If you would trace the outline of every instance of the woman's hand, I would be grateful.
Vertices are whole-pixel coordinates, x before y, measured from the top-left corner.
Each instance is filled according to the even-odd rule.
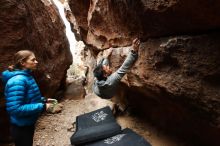
[[[46,110],[47,112],[51,110],[53,108],[53,104],[51,103],[46,103]]]
[[[52,98],[48,98],[46,102],[49,103],[53,104],[57,104],[59,102],[57,100]]]
[[[53,114],[58,113],[62,111],[63,105],[58,103],[57,101],[56,104],[53,100],[54,103],[46,103],[46,110],[48,113],[52,113]]]

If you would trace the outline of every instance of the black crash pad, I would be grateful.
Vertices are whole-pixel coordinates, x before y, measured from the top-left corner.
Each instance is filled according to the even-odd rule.
[[[80,145],[85,143],[99,140],[107,138],[117,134],[121,132],[121,128],[120,126],[116,121],[109,106],[102,108],[92,112],[81,115],[76,117],[76,132],[71,136],[70,140],[72,145]]]
[[[130,129],[129,128],[125,128],[127,129],[124,129],[121,133],[109,138],[95,142],[88,144],[82,145],[85,146],[150,146],[152,145],[148,142],[142,137]]]

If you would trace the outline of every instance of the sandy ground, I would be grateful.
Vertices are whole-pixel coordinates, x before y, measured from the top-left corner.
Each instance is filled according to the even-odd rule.
[[[103,107],[108,105],[112,108],[112,103],[108,101],[99,99],[100,98],[95,98],[92,96],[85,96],[87,97],[83,100],[68,100],[68,99],[61,102],[64,106],[64,107],[61,113],[57,114],[46,114],[42,116],[39,120],[37,124],[37,126],[34,139],[34,145],[37,146],[70,146],[70,138],[73,133],[74,133],[75,129],[73,129],[73,123],[75,122],[76,116],[95,110]]]
[[[37,124],[37,128],[35,133],[34,142],[34,146],[70,146],[70,138],[72,134],[73,134],[75,130],[72,126],[75,120],[76,116],[85,113],[101,108],[108,105],[112,108],[112,103],[107,100],[103,100],[93,95],[89,95],[83,100],[66,100],[62,101],[64,108],[61,113],[52,115],[48,114],[43,115],[40,119]],[[138,118],[133,116],[130,116],[126,114],[117,118],[118,123],[124,128],[128,127],[132,129],[136,132],[141,135],[154,146],[187,146],[180,141],[175,138],[168,136],[161,131],[156,130],[154,127]]]
[[[34,140],[34,146],[71,146],[70,142],[70,138],[72,134],[73,134],[75,130],[75,126],[73,126],[74,121],[75,123],[76,116],[104,107],[108,105],[108,106],[112,107],[112,103],[110,101],[101,99],[93,95],[88,95],[85,99],[81,100],[71,100],[67,99],[60,102],[64,105],[62,112],[57,114],[44,114],[38,121],[36,128]],[[185,144],[176,138],[169,136],[161,131],[157,130],[149,124],[143,121],[139,118],[126,114],[117,117],[117,122],[121,125],[123,129],[128,127],[144,137],[144,138],[154,146],[190,146]],[[3,146],[13,146],[13,144],[8,145]]]

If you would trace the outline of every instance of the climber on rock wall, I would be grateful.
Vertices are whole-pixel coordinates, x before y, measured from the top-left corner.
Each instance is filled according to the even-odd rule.
[[[111,54],[111,51],[109,54],[106,58],[100,59],[102,60],[98,63],[93,71],[95,78],[93,86],[93,90],[96,95],[104,99],[110,99],[115,95],[118,88],[119,88],[119,84],[124,75],[125,75],[132,66],[137,59],[138,57],[138,52],[140,44],[140,40],[136,38],[137,39],[134,39],[132,43],[132,47],[130,51],[125,60],[121,66],[116,72],[112,73],[112,71],[110,67],[108,58]]]

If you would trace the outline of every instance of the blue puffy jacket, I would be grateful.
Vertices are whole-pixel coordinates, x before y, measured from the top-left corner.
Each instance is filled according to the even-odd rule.
[[[6,99],[6,107],[7,111],[9,114],[11,123],[20,126],[26,126],[35,124],[38,118],[40,113],[43,111],[44,107],[44,97],[42,97],[38,86],[32,75],[30,70],[21,70],[9,71],[7,70],[2,73],[2,79],[5,86],[5,90],[4,92]]]

